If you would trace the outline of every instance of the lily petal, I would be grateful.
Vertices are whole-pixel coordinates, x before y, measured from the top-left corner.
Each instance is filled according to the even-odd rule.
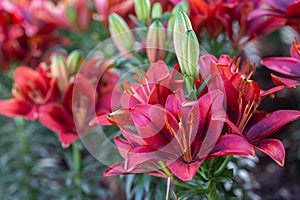
[[[243,137],[238,135],[232,134],[228,134],[226,135],[222,135],[219,139],[217,143],[210,153],[209,158],[213,158],[219,156],[235,155],[238,156],[254,156],[255,154],[254,150],[251,144]]]
[[[280,110],[271,113],[257,122],[257,123],[253,124],[250,129],[246,130],[245,130],[244,134],[248,141],[255,141],[261,138],[267,137],[268,136],[275,132],[285,125],[299,118],[300,118],[300,111],[292,110]],[[251,123],[251,119],[249,123],[250,124]]]
[[[169,168],[172,173],[173,174],[181,180],[184,181],[188,181],[192,179],[196,173],[200,166],[204,160],[203,158],[202,160],[188,164],[181,161],[176,161],[171,163],[167,163],[167,167]]]
[[[294,58],[288,57],[275,57],[273,58],[267,58],[263,60],[262,60],[261,64],[265,66],[270,69],[283,74],[286,75],[293,77],[297,77],[300,78],[300,60]]]
[[[121,162],[119,163],[117,163],[109,167],[104,173],[104,177],[112,176],[115,175],[119,175],[124,174],[124,175],[128,174],[132,174],[145,173],[150,174],[150,175],[159,177],[163,178],[167,178],[167,175],[162,172],[158,170],[155,170],[155,168],[153,168],[153,171],[148,170],[142,167],[137,167],[129,172],[124,169],[125,164]]]
[[[38,116],[36,107],[33,104],[29,104],[28,102],[16,100],[17,99],[10,99],[6,100],[1,100],[0,103],[0,114],[10,117],[23,117],[26,119],[31,120],[35,120]]]
[[[252,143],[257,149],[263,152],[272,158],[278,165],[282,166],[284,165],[285,155],[285,150],[283,145],[282,142],[276,139],[264,139],[257,142]]]
[[[277,76],[273,74],[271,74],[272,80],[276,85],[283,85],[288,88],[295,88],[295,87],[300,85],[300,81],[295,80],[291,79],[289,79]]]

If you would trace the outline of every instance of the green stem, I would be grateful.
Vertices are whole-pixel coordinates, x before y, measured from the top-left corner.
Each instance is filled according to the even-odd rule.
[[[165,61],[167,65],[171,63],[170,62],[173,56],[173,53],[172,52],[168,52],[166,57]]]
[[[220,167],[215,171],[214,176],[214,177],[218,177],[219,175],[223,173],[223,172],[226,168],[229,162],[231,161],[232,157],[233,156],[227,156],[226,158]]]
[[[75,141],[72,145],[73,161],[74,178],[75,183],[80,183],[80,179],[81,163],[81,153],[77,143]]]
[[[129,52],[138,60],[143,64],[145,64],[144,58],[138,54],[138,53],[133,50]]]
[[[216,200],[220,199],[218,197],[216,183],[213,181],[212,181],[209,187],[207,196],[209,200]]]

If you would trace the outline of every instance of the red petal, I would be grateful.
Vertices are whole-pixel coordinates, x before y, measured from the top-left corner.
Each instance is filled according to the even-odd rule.
[[[35,120],[38,116],[37,111],[35,105],[29,103],[24,101],[20,101],[13,99],[10,99],[6,100],[1,100],[0,103],[0,114],[10,117],[23,117],[26,119],[31,120]]]
[[[75,132],[75,125],[71,114],[66,111],[66,109],[59,104],[55,103],[50,103],[39,107],[39,120],[41,124],[42,124],[51,130],[58,133],[69,132]]]
[[[284,77],[279,77],[275,75],[271,74],[272,78],[272,81],[277,85],[283,85],[288,88],[295,88],[295,87],[300,85],[300,81],[295,80],[291,79],[283,78]]]
[[[70,144],[71,144],[79,138],[79,135],[77,133],[73,132],[60,132],[62,133],[58,133],[59,137],[59,141],[61,142],[63,148],[66,148],[70,146]]]
[[[93,126],[97,124],[105,126],[113,125],[113,122],[108,119],[108,114],[106,114],[98,116],[89,122],[89,125],[92,126]]]
[[[151,64],[151,65],[147,71],[147,75],[149,79],[148,82],[151,83],[158,83],[162,80],[165,79],[170,76],[170,74],[168,68],[164,62],[162,61],[158,61],[158,62]],[[146,80],[145,78],[144,81]]]
[[[220,137],[217,143],[211,152],[209,156],[209,158],[213,158],[219,156],[233,155],[240,156],[254,156],[255,154],[254,150],[252,146],[245,138],[238,135],[232,134],[228,134]]]
[[[160,149],[165,146],[171,141],[173,137],[169,130],[166,127],[165,117],[167,119],[170,125],[176,133],[178,130],[178,123],[174,116],[166,110],[158,106],[145,104],[147,105],[139,105],[134,108],[130,113],[130,115],[137,129],[139,134],[148,145],[155,149]]]
[[[150,168],[137,167],[129,172],[124,169],[124,165],[126,164],[119,162],[121,163],[117,163],[109,167],[104,173],[104,177],[116,175],[119,175],[124,174],[122,175],[131,174],[146,173],[151,175],[163,178],[167,178],[167,176],[163,173],[154,168],[152,169],[154,170],[150,171]]]
[[[300,118],[300,111],[292,110],[280,110],[271,113],[250,127],[245,130],[244,133],[245,137],[250,141],[254,141],[268,136],[275,132],[285,125],[299,118]],[[252,118],[249,123],[250,125],[251,123]]]
[[[299,14],[300,6],[300,2],[298,1],[294,1],[292,5],[291,5],[287,8],[286,13],[288,17],[298,17],[298,19],[300,15]]]
[[[196,173],[204,159],[202,160],[197,162],[189,163],[191,164],[184,163],[180,161],[176,161],[171,163],[167,163],[167,166],[173,174],[181,180],[184,181],[188,181],[192,179]]]
[[[275,57],[273,58],[267,58],[262,61],[261,64],[266,66],[268,68],[275,71],[289,76],[296,77],[300,78],[300,60],[294,58],[288,57]]]
[[[263,152],[272,158],[275,162],[281,166],[285,165],[284,164],[285,156],[285,149],[281,141],[280,141],[276,139],[264,139],[257,142],[252,143],[257,149]]]

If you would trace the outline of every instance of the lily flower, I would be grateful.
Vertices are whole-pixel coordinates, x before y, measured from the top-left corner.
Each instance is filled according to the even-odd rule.
[[[270,7],[268,8],[263,8],[255,10],[249,17],[252,18],[263,18],[264,16],[275,17],[280,20],[284,22],[281,26],[287,25],[291,27],[299,33],[300,33],[300,27],[299,23],[300,15],[299,13],[300,3],[298,0],[265,0],[264,2]]]
[[[277,76],[272,74],[272,78],[273,82],[277,85],[282,85],[289,88],[293,88],[300,85],[300,80],[289,79],[292,78],[300,78],[300,46],[299,41],[295,38],[290,49],[290,53],[291,57],[279,57],[267,58],[263,59],[261,63],[269,69],[280,73],[289,77],[291,78],[285,78]]]
[[[21,66],[16,69],[14,73],[14,78],[15,82],[12,91],[12,98],[7,100],[1,100],[0,103],[1,111],[0,109],[0,114],[10,117],[24,117],[25,119],[34,120],[38,118],[38,109],[40,106],[57,99],[58,95],[58,89],[56,85],[56,79],[50,77],[50,70],[45,63],[40,64],[36,70],[30,68],[25,66]]]
[[[227,104],[226,109],[227,117],[226,122],[228,135],[235,134],[244,137],[254,148],[263,152],[269,156],[277,163],[282,166],[284,165],[285,150],[283,144],[278,139],[266,139],[266,137],[274,133],[288,123],[300,118],[300,111],[290,110],[280,110],[267,114],[258,110],[261,100],[264,96],[260,89],[259,85],[249,78],[254,75],[255,69],[255,64],[252,72],[249,73],[250,63],[248,62],[243,73],[239,72],[239,63],[233,66],[233,60],[228,64],[229,59],[220,59],[219,63],[217,59],[210,55],[202,56],[202,68],[217,68],[223,79],[223,83],[225,88]],[[208,59],[213,58],[208,66],[205,61],[205,59],[210,60]],[[215,148],[218,149],[220,144],[217,144]]]

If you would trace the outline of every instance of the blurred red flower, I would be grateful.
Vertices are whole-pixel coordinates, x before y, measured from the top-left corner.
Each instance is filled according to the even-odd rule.
[[[292,78],[300,78],[300,45],[297,39],[295,38],[290,49],[290,53],[291,57],[277,57],[267,58],[263,59],[261,63],[268,68],[275,71]],[[300,80],[298,79],[293,79],[281,77],[272,74],[272,78],[274,83],[277,85],[282,85],[289,88],[293,88],[300,85]]]

